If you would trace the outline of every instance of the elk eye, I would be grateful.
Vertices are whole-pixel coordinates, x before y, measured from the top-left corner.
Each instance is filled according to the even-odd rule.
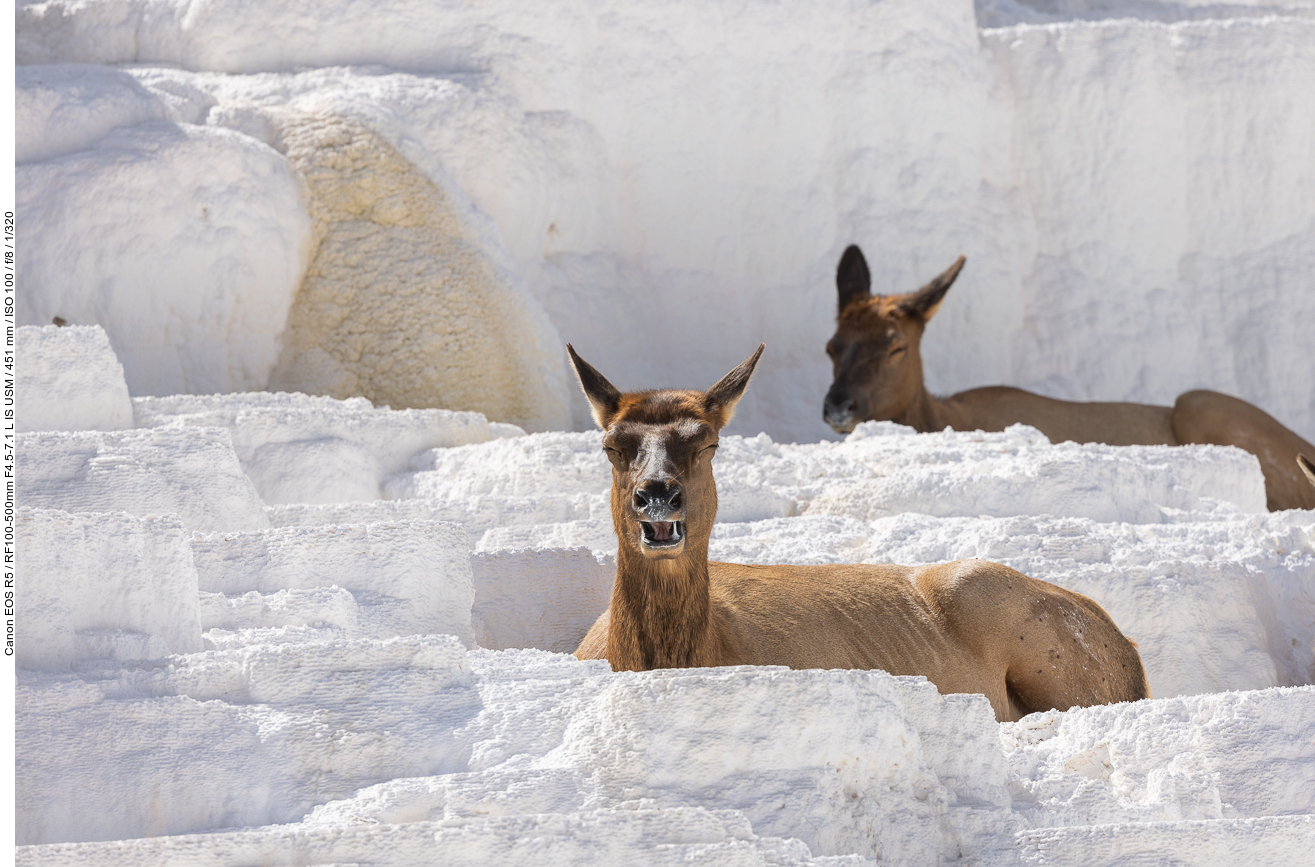
[[[906,346],[901,345],[893,347],[889,350],[889,355],[893,356],[902,353],[906,350]]]

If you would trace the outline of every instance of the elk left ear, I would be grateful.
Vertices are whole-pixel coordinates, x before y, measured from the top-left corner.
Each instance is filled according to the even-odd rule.
[[[726,375],[703,395],[704,408],[716,421],[718,431],[729,423],[733,415],[735,407],[746,389],[757,363],[765,348],[765,344],[761,344],[754,354]]]
[[[951,266],[919,290],[901,297],[895,308],[902,313],[922,319],[924,322],[930,320],[937,310],[946,293],[957,277],[966,262],[966,257],[961,255]]]

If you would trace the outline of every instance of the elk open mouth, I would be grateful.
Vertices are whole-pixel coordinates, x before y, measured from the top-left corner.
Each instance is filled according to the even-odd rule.
[[[677,547],[683,543],[685,527],[683,521],[666,522],[646,522],[640,521],[643,543],[646,547],[659,549]]]

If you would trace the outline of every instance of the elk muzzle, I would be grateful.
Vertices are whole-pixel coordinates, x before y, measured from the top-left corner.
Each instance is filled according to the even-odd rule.
[[[857,401],[843,390],[839,389],[833,384],[824,399],[823,414],[824,421],[834,430],[839,433],[848,433],[852,431],[858,422],[858,414]]]
[[[685,516],[685,494],[680,484],[673,480],[648,480],[637,486],[632,496],[632,505],[639,518],[641,533],[640,543],[643,551],[660,557],[674,556],[683,550],[686,535]]]

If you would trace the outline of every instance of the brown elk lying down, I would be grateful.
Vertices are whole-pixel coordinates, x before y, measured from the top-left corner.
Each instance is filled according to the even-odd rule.
[[[1081,595],[1025,576],[1003,565],[973,559],[917,568],[893,565],[749,566],[708,561],[708,544],[718,503],[711,462],[722,430],[747,385],[763,347],[706,392],[665,389],[622,394],[568,345],[570,357],[597,422],[604,430],[603,447],[613,467],[612,514],[618,539],[617,574],[609,607],[594,624],[574,654],[581,659],[607,659],[614,670],[753,664],[809,668],[881,669],[895,675],[924,675],[943,693],[986,694],[999,720],[1016,720],[1031,712],[1147,698],[1149,691],[1139,654],[1097,603]]]
[[[850,246],[843,254],[836,274],[839,299],[838,329],[825,347],[833,365],[833,382],[824,400],[823,419],[837,432],[846,433],[865,420],[892,420],[925,433],[944,429],[998,431],[1018,422],[1036,427],[1053,442],[1103,443],[1108,445],[1193,444],[1235,445],[1259,457],[1270,511],[1315,507],[1315,491],[1297,470],[1293,460],[1300,451],[1315,455],[1315,448],[1252,404],[1217,392],[1198,390],[1183,393],[1172,407],[1127,403],[1068,402],[1005,386],[976,388],[936,399],[925,389],[920,351],[921,335],[966,261],[963,256],[919,291],[901,295],[871,295],[869,269],[858,246]]]

